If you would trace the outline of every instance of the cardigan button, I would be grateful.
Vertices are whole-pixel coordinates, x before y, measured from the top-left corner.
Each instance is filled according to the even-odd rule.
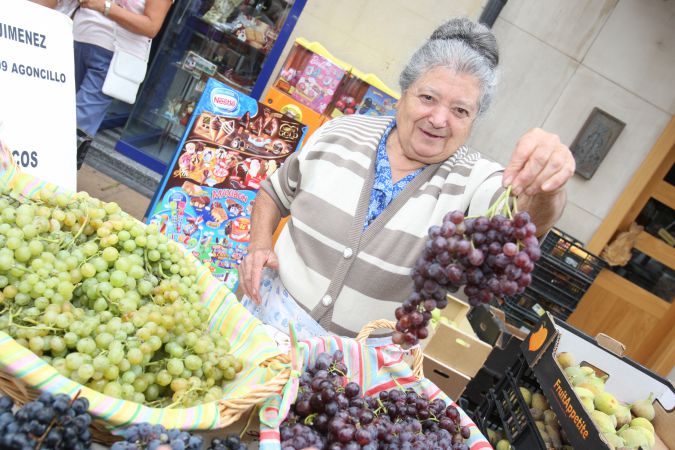
[[[321,301],[324,306],[328,306],[331,304],[333,300],[331,296],[329,295],[325,295],[322,299]]]
[[[350,248],[345,248],[343,252],[343,255],[345,259],[349,259],[353,254],[353,250]]]

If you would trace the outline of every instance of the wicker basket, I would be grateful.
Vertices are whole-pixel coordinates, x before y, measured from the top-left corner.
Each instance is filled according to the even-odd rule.
[[[290,378],[289,359],[287,355],[280,355],[275,342],[237,300],[235,296],[190,254],[185,254],[199,266],[198,281],[205,289],[202,299],[211,311],[210,324],[230,338],[233,353],[244,360],[244,371],[228,385],[224,398],[220,401],[198,406],[189,411],[183,409],[153,408],[107,396],[80,385],[64,377],[29,350],[21,346],[4,333],[0,333],[0,392],[7,394],[20,406],[38,397],[42,390],[54,393],[62,392],[72,396],[77,394],[90,399],[90,411],[93,417],[92,436],[95,442],[108,445],[117,440],[110,430],[143,421],[190,430],[219,429],[229,425],[241,418],[246,412],[272,395],[279,393]],[[14,164],[11,152],[0,141],[0,185],[6,185],[28,198],[41,191],[63,192],[58,186],[44,182],[18,170]]]
[[[278,394],[289,379],[290,368],[282,371],[264,384],[255,386],[243,397],[225,400],[221,400],[218,405],[220,412],[219,428],[223,428],[239,420],[246,412],[272,395]],[[0,369],[0,392],[12,398],[17,405],[23,405],[38,398],[41,392],[5,371]],[[110,432],[109,425],[105,421],[93,418],[90,428],[93,441],[108,446],[121,439]],[[270,365],[275,363],[288,364],[289,360],[287,355],[281,355],[271,360],[266,361],[263,365]]]
[[[385,329],[396,330],[395,322],[384,319],[375,320],[368,323],[363,327],[355,339],[358,343],[365,344],[366,340],[373,331]],[[420,346],[415,346],[410,350],[412,361],[410,365],[414,376],[419,379],[424,379],[423,366],[423,353]]]

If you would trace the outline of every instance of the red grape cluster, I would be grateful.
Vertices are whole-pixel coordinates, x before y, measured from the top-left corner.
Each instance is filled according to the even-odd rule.
[[[408,347],[416,344],[419,339],[425,339],[428,335],[427,325],[435,308],[443,309],[447,305],[446,292],[455,292],[462,286],[471,306],[489,302],[496,296],[511,296],[522,292],[531,282],[531,273],[534,269],[534,264],[541,256],[539,242],[535,235],[536,227],[527,212],[516,213],[511,220],[499,214],[489,217],[465,218],[461,211],[452,211],[444,216],[442,226],[433,226],[428,230],[429,238],[412,271],[414,289],[411,295],[395,312],[397,323],[392,339],[394,343]]]
[[[447,449],[464,450],[470,449],[464,442],[470,435],[470,429],[460,425],[460,412],[454,405],[447,406],[442,399],[429,400],[425,395],[416,393],[413,389],[384,391],[377,395],[362,397],[359,384],[347,381],[342,351],[337,351],[332,356],[325,352],[318,356],[314,366],[301,375],[298,396],[280,430],[282,450],[298,450],[310,447],[331,450]]]

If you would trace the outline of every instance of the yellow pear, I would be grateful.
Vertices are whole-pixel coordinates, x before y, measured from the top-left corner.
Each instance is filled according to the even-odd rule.
[[[607,392],[603,392],[594,397],[594,405],[596,409],[603,412],[608,415],[611,415],[615,413],[620,405],[617,399],[611,394]]]
[[[655,433],[655,430],[651,422],[644,418],[640,417],[633,419],[630,423],[630,427],[642,427],[648,430],[653,434]]]
[[[529,408],[532,404],[532,394],[530,390],[524,387],[520,387],[520,392]]]
[[[548,402],[543,394],[539,393],[535,393],[532,395],[531,404],[532,408],[536,408],[541,410],[544,411],[550,408]]]
[[[652,446],[650,442],[648,434],[649,432],[643,428],[639,427],[629,427],[623,429],[619,431],[619,436],[624,440],[626,448],[627,447],[636,449],[641,447],[644,450],[649,450]]]
[[[592,375],[582,379],[581,378],[579,383],[575,383],[575,386],[579,386],[587,389],[593,392],[596,396],[601,393],[605,391],[605,384],[603,380],[595,375]]]
[[[632,418],[630,411],[628,407],[624,405],[620,405],[614,415],[616,416],[617,422],[616,428],[620,428],[630,423]]]
[[[575,364],[574,358],[572,354],[568,352],[562,352],[557,355],[557,360],[560,365],[564,370],[568,367],[576,365]]]
[[[596,425],[599,431],[603,433],[614,433],[615,430],[611,418],[605,413],[598,410],[595,410],[590,413],[591,418]]]
[[[499,441],[496,446],[496,450],[511,450],[512,447],[511,446],[508,440],[504,439],[503,439]]]
[[[612,433],[603,433],[603,435],[608,443],[610,444],[610,448],[617,449],[625,446],[624,440],[621,437],[616,434]]]
[[[650,396],[646,399],[635,402],[631,407],[631,412],[637,417],[641,417],[645,418],[650,421],[654,420],[655,415],[655,411],[653,405],[652,405],[654,397],[653,398],[653,393],[650,393]]]

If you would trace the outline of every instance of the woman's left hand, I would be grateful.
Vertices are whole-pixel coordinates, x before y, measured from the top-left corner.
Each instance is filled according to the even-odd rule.
[[[541,193],[552,194],[562,189],[567,181],[572,177],[575,171],[575,161],[568,147],[561,143],[558,136],[538,128],[529,131],[521,137],[504,172],[503,179],[504,186],[512,185],[512,193],[516,196],[523,194],[531,197]]]
[[[104,11],[105,5],[105,1],[103,0],[78,0],[80,5],[80,7],[94,10],[103,13]]]

